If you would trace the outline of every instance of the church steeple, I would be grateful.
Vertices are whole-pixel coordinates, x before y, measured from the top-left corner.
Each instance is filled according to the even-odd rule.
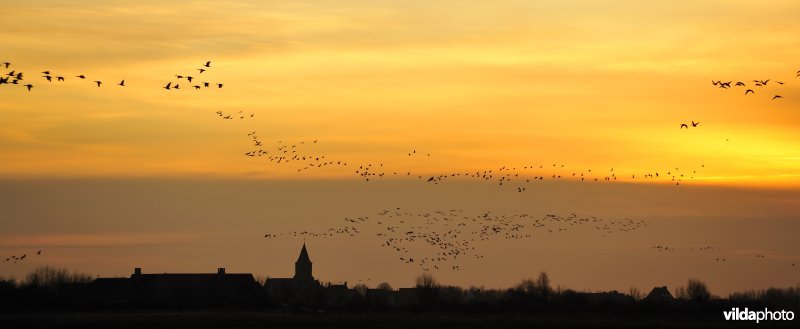
[[[310,260],[306,247],[305,243],[304,243],[297,261],[295,263],[295,274],[294,279],[299,280],[314,280],[312,274],[312,263]]]

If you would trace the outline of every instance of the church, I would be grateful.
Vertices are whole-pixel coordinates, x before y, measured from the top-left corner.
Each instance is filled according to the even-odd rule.
[[[272,301],[289,306],[294,305],[315,305],[319,298],[324,295],[325,290],[318,280],[313,277],[312,270],[312,265],[305,242],[295,263],[295,275],[291,278],[267,278],[264,286],[269,297]]]

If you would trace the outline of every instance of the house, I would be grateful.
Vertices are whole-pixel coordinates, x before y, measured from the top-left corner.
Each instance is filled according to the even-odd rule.
[[[674,300],[674,298],[665,285],[661,287],[654,287],[651,291],[645,298],[646,300],[654,302],[670,302]]]

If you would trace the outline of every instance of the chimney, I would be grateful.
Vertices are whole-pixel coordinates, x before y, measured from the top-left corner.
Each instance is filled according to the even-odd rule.
[[[224,275],[225,273],[225,268],[218,268],[218,270],[217,274]]]
[[[138,267],[134,269],[134,275],[141,275],[142,273],[141,268]]]

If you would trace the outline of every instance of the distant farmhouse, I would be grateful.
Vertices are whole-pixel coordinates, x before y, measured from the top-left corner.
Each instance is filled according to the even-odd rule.
[[[251,274],[236,274],[226,273],[224,268],[219,268],[217,273],[203,274],[143,274],[141,268],[136,268],[130,278],[99,278],[89,285],[89,291],[91,295],[104,301],[105,305],[133,306],[147,308],[177,308],[230,307],[256,307],[264,304],[264,295],[261,287]]]
[[[661,287],[654,287],[651,291],[646,297],[645,299],[649,301],[655,302],[664,303],[672,302],[674,299],[673,295],[669,291],[665,285]]]

